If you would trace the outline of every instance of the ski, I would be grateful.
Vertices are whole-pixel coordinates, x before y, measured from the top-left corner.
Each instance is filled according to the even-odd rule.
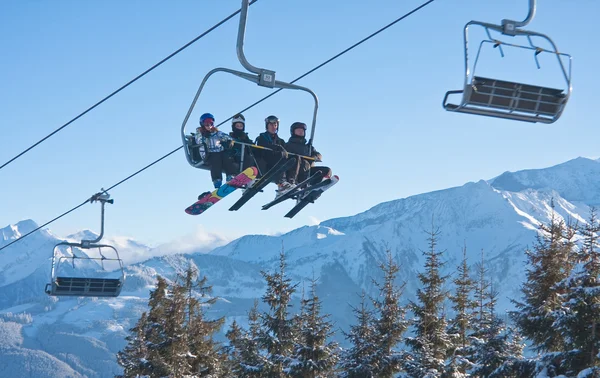
[[[282,195],[278,197],[272,201],[262,206],[262,210],[266,210],[273,206],[286,200],[294,197],[303,193],[311,187],[304,187],[307,183],[314,179],[318,176],[322,176],[322,172],[318,171],[305,180],[298,184]]]
[[[284,217],[292,218],[308,205],[308,204],[313,203],[320,197],[322,193],[330,188],[339,182],[339,178],[336,174],[329,179],[322,181],[325,182],[330,181],[324,185],[307,192],[297,203]]]
[[[261,177],[255,181],[253,185],[245,190],[240,199],[229,208],[230,211],[235,211],[240,208],[255,195],[270,183],[272,178],[276,175],[292,167],[296,162],[292,159],[288,159],[283,162],[276,165],[267,172]]]

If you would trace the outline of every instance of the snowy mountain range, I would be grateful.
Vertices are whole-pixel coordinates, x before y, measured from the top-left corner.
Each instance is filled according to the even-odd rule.
[[[298,297],[303,285],[314,276],[319,278],[318,293],[323,301],[323,310],[331,314],[339,329],[346,329],[353,320],[349,305],[356,303],[361,289],[375,295],[372,279],[380,279],[378,264],[390,249],[400,266],[399,283],[406,283],[403,300],[411,299],[419,285],[416,275],[423,267],[422,251],[427,248],[427,231],[439,227],[439,248],[445,251],[446,271],[452,273],[460,260],[465,244],[470,263],[479,262],[483,250],[494,286],[500,293],[498,310],[511,309],[510,299],[520,297],[519,289],[525,274],[524,251],[534,240],[539,223],[550,220],[552,201],[559,216],[583,222],[588,218],[590,206],[600,206],[600,160],[578,158],[549,168],[509,172],[490,179],[383,203],[355,216],[327,220],[316,226],[306,226],[279,236],[245,236],[208,252],[199,250],[193,253],[174,255],[162,249],[153,249],[133,240],[121,238],[110,239],[123,255],[149,258],[144,261],[126,264],[127,281],[119,298],[104,299],[48,297],[43,291],[50,274],[50,260],[54,245],[61,241],[96,237],[89,229],[63,238],[44,229],[0,252],[0,376],[79,377],[105,377],[121,372],[114,355],[125,346],[125,337],[146,307],[149,290],[153,288],[157,273],[171,279],[191,263],[196,265],[213,286],[213,295],[222,298],[210,310],[210,316],[226,316],[229,323],[234,319],[243,324],[254,299],[261,297],[266,288],[260,271],[277,269],[280,250],[284,249],[291,279],[300,283]],[[33,220],[25,220],[0,229],[0,248],[37,227]]]

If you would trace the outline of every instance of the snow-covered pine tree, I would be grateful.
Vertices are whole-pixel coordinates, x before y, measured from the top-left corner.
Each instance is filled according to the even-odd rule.
[[[148,326],[147,313],[144,312],[134,327],[130,329],[130,334],[124,339],[128,342],[123,351],[119,351],[117,355],[117,360],[124,370],[124,374],[117,377],[119,378],[143,376],[149,373],[148,364],[146,359],[148,355],[148,350],[146,344],[146,338],[145,334]]]
[[[485,261],[484,252],[482,248],[481,255],[481,261],[476,264],[475,268],[477,275],[477,280],[474,289],[474,302],[475,304],[472,315],[472,331],[469,335],[470,338],[481,338],[485,340],[484,336],[486,331],[493,321],[493,311],[488,310],[495,307],[495,300],[492,296],[492,291],[491,282],[487,279],[488,272]]]
[[[339,359],[338,354],[338,347],[337,343],[329,340],[332,334],[332,324],[328,319],[330,315],[321,313],[321,302],[316,292],[317,280],[313,278],[311,282],[309,298],[303,298],[301,315],[299,319],[299,332],[290,361],[287,371],[290,376],[300,378],[335,377],[335,368]]]
[[[600,376],[598,369],[600,365],[600,360],[598,356],[600,351],[600,247],[599,242],[600,226],[596,214],[596,209],[592,207],[587,224],[579,229],[579,233],[583,240],[583,244],[578,256],[578,264],[570,276],[560,286],[566,290],[565,299],[561,314],[556,321],[558,331],[562,334],[565,341],[565,353],[563,357],[567,375],[577,376],[581,372],[589,369],[586,374],[597,374],[592,376]]]
[[[165,354],[169,341],[165,325],[169,307],[170,307],[170,299],[168,283],[163,277],[157,275],[157,281],[155,289],[150,292],[148,317],[145,337],[148,350],[147,361],[149,372],[157,376],[167,376],[173,373],[169,365],[168,365]]]
[[[378,347],[374,326],[373,311],[367,307],[366,293],[363,291],[361,295],[361,302],[358,308],[351,306],[353,312],[356,318],[356,323],[351,326],[348,333],[343,331],[344,337],[350,342],[351,347],[342,352],[340,363],[340,378],[375,378],[377,367],[374,362]]]
[[[542,352],[564,352],[564,341],[563,336],[554,325],[558,313],[563,305],[565,291],[557,285],[570,275],[573,264],[572,258],[574,249],[573,238],[575,234],[573,227],[562,220],[558,220],[553,210],[550,223],[540,225],[540,231],[536,236],[536,241],[532,250],[526,250],[529,267],[527,268],[526,281],[522,286],[523,301],[512,300],[517,309],[509,313],[523,336],[532,341],[534,350]]]
[[[288,317],[288,308],[293,294],[297,285],[292,285],[291,280],[287,277],[286,272],[285,254],[282,249],[280,253],[280,258],[279,271],[274,273],[261,272],[267,283],[267,289],[262,298],[265,303],[269,306],[269,311],[261,314],[261,325],[262,325],[258,339],[261,346],[267,353],[267,357],[264,363],[264,372],[263,376],[274,377],[279,377],[284,376],[285,363],[291,355],[297,335],[295,331],[294,323],[294,319]]]
[[[192,366],[190,365],[189,356],[186,314],[187,301],[186,290],[185,286],[181,285],[176,281],[170,286],[169,290],[170,296],[169,305],[166,310],[166,316],[164,324],[164,330],[167,340],[164,344],[162,351],[165,361],[169,365],[172,376],[180,376],[189,375],[192,371]]]
[[[463,249],[463,257],[461,262],[457,268],[457,275],[453,280],[455,287],[455,294],[449,296],[455,314],[454,318],[449,321],[448,333],[452,341],[452,352],[446,367],[444,377],[453,378],[463,377],[467,369],[471,367],[472,363],[467,356],[470,343],[468,336],[473,326],[474,311],[477,305],[476,301],[473,298],[473,292],[477,283],[471,277],[466,252],[466,244]]]
[[[480,323],[481,329],[472,338],[472,345],[473,353],[471,358],[474,363],[474,367],[470,372],[472,376],[481,377],[489,377],[507,361],[522,358],[522,352],[524,345],[520,344],[521,340],[519,335],[507,330],[505,322],[496,314],[495,309],[498,293],[493,289],[492,285],[486,283],[481,286],[489,288],[484,297],[486,303],[483,309],[484,313],[482,317],[486,321]],[[486,276],[479,278],[486,280]]]
[[[208,285],[206,275],[198,280],[198,272],[194,267],[190,266],[181,278],[184,283],[176,289],[186,294],[186,314],[187,319],[184,330],[187,341],[187,348],[185,353],[191,367],[191,374],[200,377],[220,377],[224,374],[226,357],[221,351],[222,349],[219,343],[214,340],[215,334],[222,328],[224,321],[223,317],[215,319],[205,319],[205,308],[214,304],[218,298],[209,296],[212,292],[212,285]]]
[[[379,297],[371,299],[375,310],[374,314],[373,325],[376,343],[378,347],[374,356],[375,373],[377,377],[393,377],[397,372],[401,371],[404,358],[404,352],[395,349],[402,339],[402,336],[408,327],[408,323],[405,318],[406,311],[400,304],[400,299],[404,286],[398,287],[395,283],[399,268],[395,262],[390,250],[386,251],[386,261],[378,265],[383,274],[383,282],[379,282],[373,281],[374,286],[379,289]]]
[[[256,299],[254,304],[248,314],[248,324],[249,328],[247,331],[238,327],[234,327],[235,321],[227,335],[230,341],[229,354],[231,375],[235,377],[244,378],[258,378],[262,377],[264,358],[261,354],[258,338],[259,338],[261,325],[259,320],[258,303]]]
[[[452,342],[446,331],[447,327],[445,316],[442,312],[447,293],[443,288],[446,278],[439,273],[443,265],[441,258],[443,251],[437,251],[437,244],[440,230],[432,225],[432,229],[428,233],[429,249],[423,252],[426,258],[425,265],[425,272],[417,274],[422,285],[417,291],[417,302],[411,302],[409,306],[414,314],[413,324],[415,336],[405,338],[405,342],[411,350],[404,364],[405,370],[410,377],[421,378],[425,376],[430,377],[440,377],[444,370],[446,357],[452,348]]]
[[[241,358],[241,353],[243,346],[243,341],[246,336],[246,331],[238,325],[237,321],[234,319],[229,329],[225,335],[229,342],[223,349],[223,353],[227,356],[226,366],[231,375],[235,376],[239,376],[239,369]]]

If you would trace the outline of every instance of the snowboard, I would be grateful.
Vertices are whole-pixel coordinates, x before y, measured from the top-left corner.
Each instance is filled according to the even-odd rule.
[[[211,192],[207,192],[196,202],[185,209],[185,213],[192,215],[198,215],[202,213],[219,201],[237,189],[246,186],[255,179],[258,174],[258,169],[255,167],[249,167],[232,179]]]

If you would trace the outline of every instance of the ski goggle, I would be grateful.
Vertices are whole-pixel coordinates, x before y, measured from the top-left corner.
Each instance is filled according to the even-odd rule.
[[[214,120],[213,120],[209,118],[203,121],[203,126],[210,126],[214,125]]]
[[[236,117],[238,118],[233,118],[232,120],[232,124],[234,124],[239,122],[240,123],[245,124],[245,120],[240,117]]]

